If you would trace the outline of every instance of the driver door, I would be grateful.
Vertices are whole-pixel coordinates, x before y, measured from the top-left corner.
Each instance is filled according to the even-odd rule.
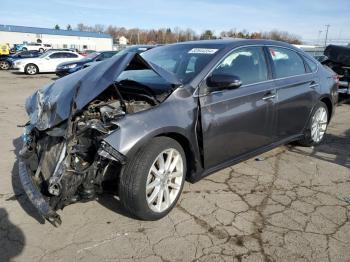
[[[240,78],[242,85],[238,88],[210,92],[206,95],[200,97],[202,131],[203,135],[204,164],[206,169],[222,164],[242,155],[248,153],[265,146],[273,142],[273,132],[272,127],[274,113],[275,93],[276,92],[274,82],[270,80],[270,74],[268,69],[263,47],[245,47],[236,50],[229,54],[213,71],[210,75],[218,74],[225,75],[233,75]],[[208,88],[205,80],[204,85],[200,88]]]

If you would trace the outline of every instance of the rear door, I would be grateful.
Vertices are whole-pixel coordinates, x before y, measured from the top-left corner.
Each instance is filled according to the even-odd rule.
[[[317,97],[317,89],[319,84],[319,80],[316,74],[310,71],[301,55],[291,49],[279,47],[268,47],[268,52],[270,56],[274,70],[277,97],[276,104],[276,112],[274,124],[274,128],[276,131],[276,140],[288,138],[301,133],[307,122],[311,111]]]
[[[46,72],[55,72],[56,70],[57,65],[65,61],[64,57],[65,55],[65,53],[63,52],[55,52],[49,56],[50,59],[45,64],[46,68]]]
[[[262,47],[245,47],[235,50],[230,54],[213,70],[212,74],[225,74],[238,76],[242,82],[242,86],[236,89],[226,90],[213,92],[200,97],[202,130],[203,138],[204,162],[205,168],[210,168],[230,160],[233,158],[267,145],[271,143],[273,134],[272,125],[274,106],[275,90],[274,81],[269,79],[270,77],[266,61],[266,57]]]

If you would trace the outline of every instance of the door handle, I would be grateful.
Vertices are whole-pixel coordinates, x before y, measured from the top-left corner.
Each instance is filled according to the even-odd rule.
[[[271,92],[267,92],[269,93],[266,93],[262,99],[262,100],[266,101],[267,100],[271,100],[275,98],[276,98],[276,93]]]
[[[318,86],[320,85],[315,81],[311,81],[309,85],[310,86],[308,87],[313,89],[317,87]]]

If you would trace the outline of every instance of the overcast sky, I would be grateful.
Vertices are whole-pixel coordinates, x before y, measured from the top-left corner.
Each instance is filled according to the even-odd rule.
[[[170,1],[162,0],[128,0],[124,1],[110,0],[1,0],[0,19],[0,24],[7,24],[53,28],[55,24],[59,24],[63,29],[70,23],[73,27],[80,22],[91,25],[98,24],[122,26],[129,28],[136,27],[144,29],[170,27],[192,28],[199,33],[206,29],[213,29],[217,35],[223,30],[234,28],[238,30],[259,31],[268,31],[274,29],[288,31],[299,36],[304,40],[317,39],[320,30],[322,29],[321,38],[324,38],[325,24],[331,24],[329,36],[333,38],[350,39],[350,0],[292,0],[288,1],[278,0],[247,0],[243,1],[227,0],[174,0]]]

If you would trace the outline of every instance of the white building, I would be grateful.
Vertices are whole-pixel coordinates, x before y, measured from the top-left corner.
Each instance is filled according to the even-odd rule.
[[[30,42],[40,42],[44,44],[51,44],[53,48],[74,48],[80,50],[84,50],[84,49],[100,51],[105,50],[112,50],[113,40],[111,36],[107,34],[102,33],[90,32],[86,32],[70,30],[58,30],[54,29],[30,27],[9,25],[0,25],[0,44],[8,43],[11,47],[15,44],[21,44],[24,42],[32,43]]]

